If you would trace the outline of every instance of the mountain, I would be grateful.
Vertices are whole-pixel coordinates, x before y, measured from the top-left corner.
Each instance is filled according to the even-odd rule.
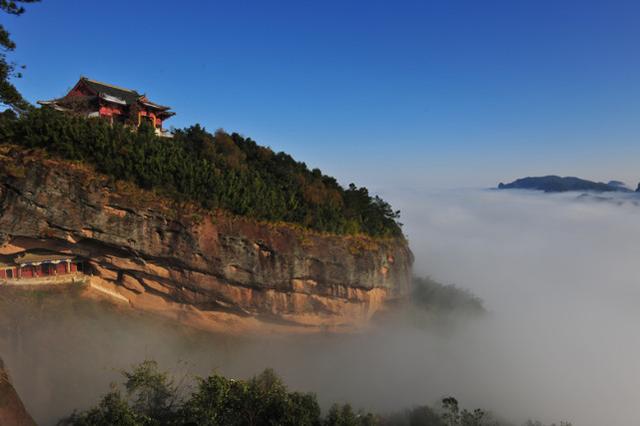
[[[590,191],[599,192],[633,192],[621,182],[617,181],[610,181],[609,183],[595,182],[575,177],[563,177],[552,175],[540,177],[529,177],[518,179],[508,184],[500,183],[497,189],[516,189],[539,190],[546,192]]]
[[[0,144],[0,255],[42,251],[73,256],[84,263],[89,287],[119,303],[138,309],[157,313],[200,328],[227,332],[276,330],[291,331],[343,330],[362,324],[389,300],[407,295],[410,291],[413,256],[404,237],[377,238],[365,235],[342,235],[320,232],[291,223],[269,222],[204,208],[194,203],[181,202],[97,172],[90,164],[53,158],[42,150]]]

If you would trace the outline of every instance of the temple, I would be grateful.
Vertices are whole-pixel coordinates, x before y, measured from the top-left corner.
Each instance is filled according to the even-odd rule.
[[[46,101],[37,101],[40,105],[62,111],[75,112],[90,117],[102,117],[108,119],[111,123],[118,122],[124,124],[134,124],[139,127],[144,121],[153,126],[158,136],[171,137],[171,133],[163,130],[163,122],[176,113],[170,111],[170,107],[157,104],[149,100],[145,95],[141,95],[137,91],[116,86],[81,77],[74,87],[64,96],[60,98]]]
[[[2,280],[17,280],[33,278],[40,278],[81,273],[84,269],[83,262],[72,255],[62,253],[46,252],[25,252],[11,256],[3,256],[4,258],[0,260],[0,285]]]

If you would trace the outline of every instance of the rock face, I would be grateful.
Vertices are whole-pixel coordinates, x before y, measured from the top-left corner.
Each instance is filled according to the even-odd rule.
[[[35,249],[45,249],[74,254],[86,259],[92,287],[138,309],[157,312],[201,327],[225,331],[258,330],[310,331],[348,329],[362,324],[390,298],[402,297],[409,293],[413,258],[405,239],[389,240],[323,235],[286,224],[269,224],[202,210],[192,205],[179,205],[128,184],[113,181],[83,165],[43,158],[41,153],[5,146],[0,149],[0,229],[3,254]]]
[[[7,426],[30,426],[35,425],[35,423],[25,408],[18,395],[12,385],[8,374],[4,366],[2,359],[0,357],[0,425]]]

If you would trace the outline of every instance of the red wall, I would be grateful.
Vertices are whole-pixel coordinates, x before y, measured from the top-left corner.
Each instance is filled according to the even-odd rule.
[[[108,105],[102,105],[99,110],[99,114],[103,116],[121,115],[125,114],[124,113],[121,107],[112,106]]]

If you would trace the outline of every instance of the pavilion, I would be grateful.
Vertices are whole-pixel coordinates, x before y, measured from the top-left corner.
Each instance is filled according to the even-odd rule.
[[[171,137],[171,133],[162,129],[164,121],[176,114],[168,107],[150,101],[145,95],[134,90],[103,83],[82,76],[72,89],[63,97],[51,100],[37,101],[40,105],[58,110],[78,113],[87,117],[100,117],[108,119],[112,123],[133,124],[138,127],[145,122],[153,126],[158,136]]]

